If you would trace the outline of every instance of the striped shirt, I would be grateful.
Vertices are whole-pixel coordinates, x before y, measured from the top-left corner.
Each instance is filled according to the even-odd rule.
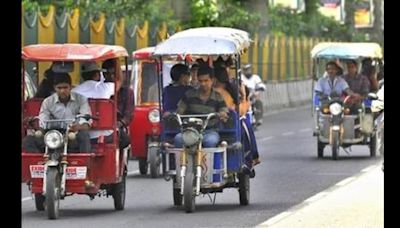
[[[192,89],[187,91],[179,102],[178,104],[177,113],[182,114],[206,114],[216,112],[228,112],[228,109],[224,100],[222,96],[217,92],[213,89],[211,90],[211,94],[209,98],[205,101],[200,99],[200,91],[197,89]]]

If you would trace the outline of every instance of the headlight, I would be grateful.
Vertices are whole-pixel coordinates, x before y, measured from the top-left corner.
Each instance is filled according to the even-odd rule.
[[[342,111],[342,106],[338,103],[334,103],[330,105],[329,108],[331,114],[333,115],[337,115],[341,113]]]
[[[62,146],[64,140],[63,139],[63,135],[59,132],[55,130],[51,130],[47,132],[44,137],[45,144],[51,149],[55,149],[61,146]]]
[[[198,131],[192,128],[188,128],[184,130],[182,134],[182,137],[184,145],[188,147],[192,146],[199,142],[200,138],[200,135]]]
[[[154,109],[150,111],[148,115],[148,118],[151,123],[156,123],[160,122],[160,114],[159,110],[155,109]]]

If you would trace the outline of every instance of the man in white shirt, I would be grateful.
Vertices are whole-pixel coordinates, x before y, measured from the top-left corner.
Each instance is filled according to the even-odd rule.
[[[243,70],[243,74],[241,78],[245,86],[249,88],[250,92],[250,97],[252,105],[251,106],[253,112],[254,112],[257,125],[261,125],[263,116],[263,104],[260,98],[260,91],[265,91],[266,87],[264,83],[262,81],[259,75],[253,74],[252,73],[251,64],[248,64],[244,66]]]
[[[84,62],[81,66],[81,71],[82,77],[85,81],[79,85],[75,87],[72,91],[80,94],[88,98],[103,99],[108,99],[114,95],[114,82],[104,82],[104,78],[101,74],[101,68],[94,62]],[[112,141],[112,136],[113,130],[90,130],[89,133],[92,143],[96,143],[95,142],[100,136],[104,136],[104,142],[108,143]],[[117,81],[117,90],[120,83],[121,82]]]

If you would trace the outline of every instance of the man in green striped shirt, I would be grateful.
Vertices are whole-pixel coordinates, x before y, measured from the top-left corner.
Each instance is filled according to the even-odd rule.
[[[178,104],[177,113],[180,114],[207,114],[209,113],[218,112],[221,120],[226,122],[228,118],[228,109],[224,100],[222,96],[217,92],[213,88],[213,77],[214,79],[213,69],[207,65],[201,65],[198,71],[198,82],[199,88],[187,91]],[[204,131],[203,143],[203,147],[215,147],[220,139],[218,132],[212,129],[213,125],[211,125]],[[181,132],[175,136],[174,143],[176,147],[182,147],[183,143],[182,136]]]

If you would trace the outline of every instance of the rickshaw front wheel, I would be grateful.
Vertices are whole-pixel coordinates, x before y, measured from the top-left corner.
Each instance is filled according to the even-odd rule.
[[[334,160],[338,160],[339,146],[339,132],[337,131],[333,131],[332,134],[332,156]]]
[[[47,169],[46,184],[46,193],[45,202],[46,202],[48,218],[51,219],[57,219],[59,216],[59,212],[60,190],[60,184],[61,180],[60,175],[58,171],[58,167],[50,167]]]
[[[45,209],[45,196],[44,196],[40,193],[36,193],[34,194],[35,198],[35,206],[37,211],[44,211]]]
[[[158,152],[158,148],[156,147],[150,147],[148,150],[149,161],[150,165],[150,174],[151,178],[157,178],[160,174],[160,168],[161,158]]]
[[[184,180],[184,193],[183,197],[185,210],[188,214],[195,211],[195,200],[194,187],[195,183],[194,174],[193,164],[194,160],[192,155],[188,155],[190,156],[187,156],[187,165],[186,174]]]

